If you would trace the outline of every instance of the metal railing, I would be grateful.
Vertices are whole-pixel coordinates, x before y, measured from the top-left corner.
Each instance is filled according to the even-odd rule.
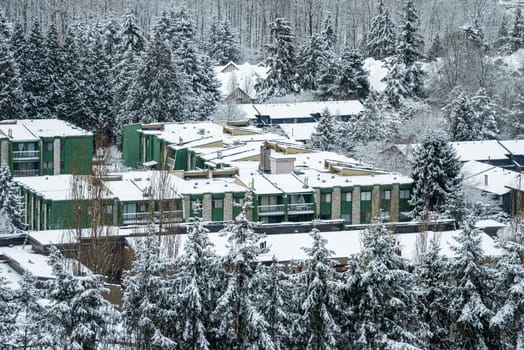
[[[314,203],[301,203],[299,204],[289,204],[288,207],[288,213],[294,213],[301,212],[299,213],[309,212],[313,212],[314,210]]]
[[[141,223],[145,223],[151,221],[151,219],[156,223],[160,222],[161,220],[165,222],[177,222],[182,221],[182,210],[173,211],[153,212],[155,213],[147,212],[123,213],[123,224],[125,225]]]
[[[284,214],[285,212],[285,207],[282,203],[277,205],[260,205],[257,207],[259,215],[264,214],[274,214],[272,215],[280,214]]]
[[[39,158],[39,151],[37,150],[32,150],[30,151],[13,151],[13,160],[22,159]]]
[[[14,170],[13,172],[13,176],[18,177],[34,176],[38,176],[39,174],[39,170],[37,169],[33,169],[29,170]]]

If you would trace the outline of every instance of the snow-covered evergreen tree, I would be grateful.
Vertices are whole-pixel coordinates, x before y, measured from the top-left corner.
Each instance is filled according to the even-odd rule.
[[[12,34],[12,25],[8,20],[3,9],[3,6],[0,5],[0,42],[4,41],[8,43],[10,39]]]
[[[172,291],[173,286],[169,283],[166,277],[168,269],[172,266],[172,262],[161,254],[159,241],[153,232],[154,228],[150,227],[146,238],[138,243],[132,268],[124,279],[123,308],[122,315],[126,331],[131,335],[133,341],[138,348],[149,349],[174,349],[177,343],[172,337],[176,329],[175,323],[177,319],[175,300]]]
[[[481,246],[481,230],[475,227],[475,218],[470,216],[466,219],[463,229],[455,239],[458,244],[452,247],[456,257],[450,261],[450,269],[454,282],[450,304],[450,309],[454,318],[454,346],[463,349],[490,349],[497,344],[489,330],[489,323],[494,314],[490,304],[491,282],[492,278],[490,268],[482,264],[485,256]]]
[[[386,77],[386,82],[387,84],[384,93],[390,105],[396,108],[400,108],[401,101],[403,98],[409,96],[411,92],[410,88],[406,80],[407,71],[406,66],[402,63],[398,57],[395,57],[390,64],[390,69]]]
[[[442,213],[452,199],[452,194],[460,190],[462,179],[460,174],[461,164],[453,148],[447,141],[446,137],[439,133],[425,135],[420,144],[413,152],[411,163],[411,174],[414,184],[412,197],[410,203],[413,207],[413,215],[415,218],[420,217],[424,217],[431,211]]]
[[[25,117],[23,97],[19,74],[15,60],[12,53],[10,43],[6,40],[0,40],[0,120],[5,119],[20,119]]]
[[[427,55],[429,60],[435,60],[440,57],[444,54],[444,49],[442,46],[440,35],[438,32],[434,37]]]
[[[337,129],[335,116],[330,113],[328,109],[325,109],[322,113],[317,126],[314,132],[311,137],[311,141],[313,149],[324,151],[332,151],[336,149],[337,145]]]
[[[224,65],[230,62],[238,62],[240,58],[240,53],[237,46],[238,44],[227,20],[222,21],[215,21],[211,24],[209,36],[209,40],[207,46],[207,52],[210,58],[219,65]]]
[[[146,46],[146,40],[144,37],[142,30],[139,26],[137,22],[137,18],[133,12],[128,12],[125,16],[125,20],[120,32],[120,38],[121,44],[120,49],[120,53],[124,53],[128,50],[133,50],[134,52],[139,54],[145,50]]]
[[[499,130],[498,125],[501,118],[501,109],[492,99],[487,93],[485,89],[481,87],[474,96],[471,97],[470,103],[474,118],[474,124],[469,126],[473,129],[477,139],[498,139]]]
[[[222,295],[218,298],[217,306],[213,313],[213,319],[217,324],[217,341],[215,349],[274,349],[273,341],[270,336],[270,326],[264,317],[260,306],[256,301],[261,291],[263,280],[260,275],[261,270],[257,261],[257,256],[265,251],[260,245],[260,240],[262,236],[254,231],[252,223],[245,217],[252,207],[252,199],[251,194],[248,190],[244,203],[242,213],[236,218],[234,223],[226,227],[222,232],[227,235],[229,251],[225,257],[222,265],[226,272],[224,279],[224,287]]]
[[[475,131],[475,117],[468,98],[465,93],[461,88],[455,88],[451,95],[453,96],[451,102],[443,108],[447,113],[447,118],[449,125],[449,132],[451,140],[456,141],[469,141],[477,139],[477,134]]]
[[[171,53],[157,32],[145,54],[137,73],[136,79],[127,98],[126,104],[128,112],[132,121],[144,123],[174,121],[178,120],[185,115],[184,90],[179,79],[179,74],[171,58]]]
[[[104,52],[107,60],[109,60],[111,64],[112,68],[116,63],[121,45],[122,45],[121,38],[119,34],[121,29],[119,23],[115,18],[111,18],[104,27],[102,42]]]
[[[403,15],[399,30],[397,53],[402,63],[407,67],[412,66],[416,61],[420,60],[423,56],[422,50],[424,45],[423,37],[419,32],[419,18],[413,0],[408,0],[403,8]]]
[[[13,336],[16,330],[16,318],[17,308],[14,291],[8,286],[7,281],[4,277],[0,277],[0,343],[8,349],[17,345],[16,340]]]
[[[364,349],[417,349],[424,344],[424,339],[419,339],[416,332],[425,325],[417,317],[415,290],[415,280],[413,275],[405,270],[406,264],[403,258],[399,254],[396,240],[384,225],[380,223],[376,223],[363,232],[361,239],[362,251],[351,259],[346,274],[346,281],[344,297],[342,302],[345,309],[345,320],[340,339],[339,348]]]
[[[47,112],[46,118],[54,118],[58,117],[58,106],[59,106],[64,93],[61,79],[64,73],[62,63],[64,60],[62,56],[62,49],[59,43],[57,30],[55,26],[51,25],[48,30],[45,40],[45,51],[39,55],[44,55],[44,61],[43,65],[46,85],[45,100],[45,109]]]
[[[347,47],[341,56],[339,64],[339,74],[336,82],[335,92],[337,100],[365,99],[369,95],[370,85],[368,78],[368,73],[364,70],[361,55],[357,50],[351,50]]]
[[[337,39],[336,33],[335,32],[333,28],[332,18],[331,13],[328,12],[328,13],[325,19],[324,18],[322,33],[321,31],[320,36],[324,44],[326,50],[334,52]]]
[[[499,53],[510,53],[512,49],[511,45],[511,41],[509,35],[507,19],[505,15],[503,15],[499,29],[498,28],[496,39],[493,46]]]
[[[377,15],[372,20],[370,30],[367,34],[365,42],[365,50],[368,55],[376,59],[382,59],[394,55],[396,51],[396,40],[397,42],[395,26],[390,17],[389,9],[384,6],[383,0],[381,0],[377,7]]]
[[[304,349],[318,350],[331,349],[337,349],[338,337],[340,333],[340,327],[337,323],[338,309],[340,306],[339,295],[341,288],[341,283],[332,275],[336,274],[335,268],[336,262],[329,258],[334,253],[326,248],[327,240],[321,236],[318,230],[314,229],[311,234],[313,241],[311,248],[303,248],[309,258],[306,263],[306,269],[303,274],[304,289],[302,303],[302,313],[301,318],[303,334],[301,336],[304,342]]]
[[[265,100],[272,96],[279,97],[287,94],[296,92],[295,72],[296,62],[294,44],[294,37],[288,20],[284,18],[277,18],[270,25],[270,33],[273,38],[273,43],[266,46],[269,55],[265,62],[269,70],[268,76],[264,80],[258,81],[255,85],[258,95],[261,100]]]
[[[387,117],[383,103],[375,98],[371,97],[364,102],[364,109],[350,120],[343,136],[345,139],[350,138],[353,146],[358,143],[366,143],[373,140],[382,141],[388,138],[395,129],[391,119]]]
[[[102,295],[107,292],[96,275],[76,276],[68,271],[65,259],[56,247],[52,247],[49,256],[49,263],[52,267],[55,279],[47,281],[46,296],[49,300],[45,315],[48,331],[42,339],[43,344],[52,348],[69,349],[80,349],[93,350],[98,349],[100,345],[104,344],[115,335],[112,326],[117,322],[117,314],[113,307]]]
[[[298,78],[297,79],[300,87],[305,90],[317,90],[318,76],[324,65],[328,64],[329,55],[327,56],[323,39],[317,34],[313,34],[310,38],[307,44],[302,47],[299,54],[297,69]]]
[[[11,180],[11,175],[9,166],[3,162],[0,166],[0,220],[2,223],[2,228],[0,233],[15,233],[24,228],[24,224],[22,222],[22,200],[17,186]]]
[[[510,34],[509,38],[512,52],[516,51],[524,46],[524,18],[522,15],[521,7],[517,7],[515,11],[515,16],[513,25]]]
[[[322,65],[318,74],[317,89],[315,92],[315,96],[316,96],[321,100],[333,100],[337,98],[337,82],[339,78],[340,64],[336,57],[332,54],[327,55],[323,65]]]

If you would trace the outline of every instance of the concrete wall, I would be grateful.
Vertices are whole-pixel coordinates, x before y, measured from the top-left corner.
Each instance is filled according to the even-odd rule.
[[[390,221],[394,222],[399,221],[399,186],[398,184],[394,184],[391,192],[390,213]]]
[[[4,163],[8,164],[9,162],[9,142],[6,140],[2,140],[4,141],[0,141],[0,163]]]
[[[270,164],[271,174],[289,174],[293,172],[294,170],[294,165],[295,159],[293,158],[277,158],[271,157],[270,160]]]
[[[341,217],[341,188],[339,187],[335,187],[334,189],[333,187],[332,198],[332,219],[340,219]]]
[[[55,138],[53,142],[53,174],[55,175],[59,175],[60,173],[60,168],[61,159],[60,154],[61,156],[61,143],[59,138]]]
[[[320,211],[321,194],[320,189],[315,189],[315,207],[316,205],[315,211],[317,215],[321,215],[320,214],[321,209]]]
[[[224,202],[224,209],[223,207],[224,213],[224,221],[228,221],[233,220],[233,197],[232,193],[225,193]]]
[[[371,218],[372,222],[376,219],[381,217],[380,216],[381,203],[380,192],[380,188],[378,185],[374,185],[372,191],[372,199],[371,197],[372,203],[372,208],[371,212],[372,214]]]
[[[184,196],[183,199],[183,217],[186,222],[187,220],[193,216],[190,197],[190,196]]]
[[[360,224],[360,191],[361,193],[360,187],[356,186],[353,190],[352,194],[352,224],[356,225]]]
[[[211,194],[205,194],[203,195],[202,206],[202,217],[203,221],[211,221],[212,219],[212,198]]]

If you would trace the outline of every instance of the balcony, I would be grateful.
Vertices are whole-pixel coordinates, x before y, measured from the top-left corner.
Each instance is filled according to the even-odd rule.
[[[34,176],[38,176],[39,174],[39,170],[37,169],[32,169],[30,170],[14,170],[13,172],[13,176],[16,177],[21,177]]]
[[[26,160],[39,159],[39,150],[32,150],[28,151],[13,151],[13,160]]]
[[[257,207],[259,216],[260,215],[284,215],[285,213],[285,207],[282,203],[277,205],[260,205]]]
[[[288,214],[301,214],[314,213],[314,203],[301,203],[299,204],[289,204],[288,207]]]
[[[123,225],[141,224],[150,222],[152,216],[152,218],[154,223],[159,223],[163,217],[163,222],[167,223],[168,222],[180,222],[183,220],[182,215],[182,210],[177,210],[173,211],[155,212],[154,213],[148,212],[127,213],[123,213]]]

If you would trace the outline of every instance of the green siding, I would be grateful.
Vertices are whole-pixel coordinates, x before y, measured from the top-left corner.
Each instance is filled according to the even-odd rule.
[[[138,132],[141,126],[140,124],[131,124],[124,126],[123,134],[123,161],[126,166],[136,168],[139,163],[140,165],[140,136]]]
[[[364,192],[371,192],[371,199],[367,201],[364,201],[360,200],[360,220],[361,224],[363,224],[370,223],[372,218],[371,219],[372,207],[372,193],[373,187],[361,187],[361,195],[363,191]]]
[[[92,173],[93,145],[93,136],[84,136],[82,137],[66,137],[61,139],[61,162],[63,162],[64,167],[59,171],[64,174],[77,174],[86,175]]]

